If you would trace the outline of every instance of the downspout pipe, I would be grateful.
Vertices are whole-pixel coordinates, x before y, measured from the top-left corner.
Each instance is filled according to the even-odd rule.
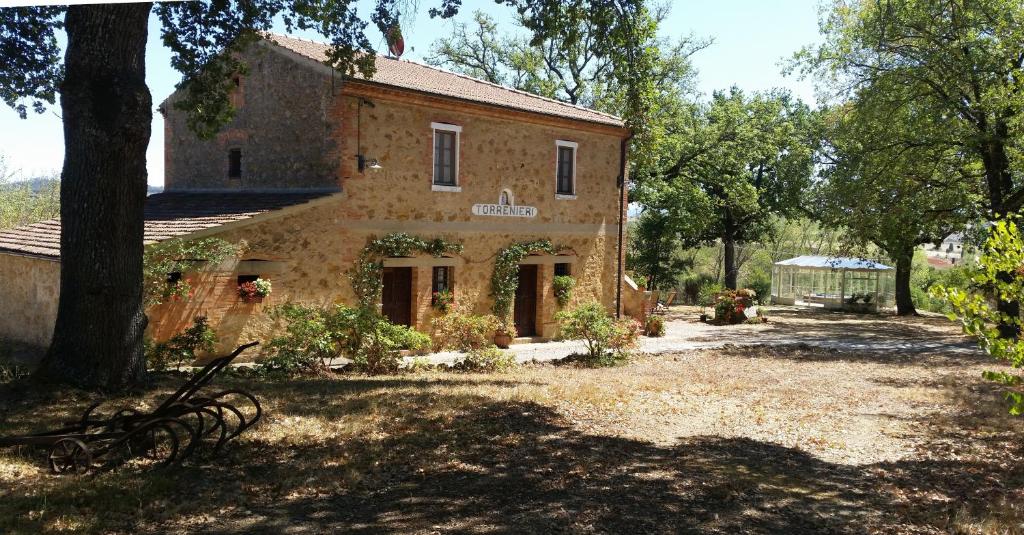
[[[631,131],[629,135],[621,140],[620,149],[620,172],[618,176],[619,200],[617,259],[616,304],[616,319],[621,318],[623,309],[622,300],[622,289],[624,270],[624,264],[623,249],[624,245],[625,221],[627,212],[626,203],[626,192],[625,188],[627,167],[628,144],[634,135]]]

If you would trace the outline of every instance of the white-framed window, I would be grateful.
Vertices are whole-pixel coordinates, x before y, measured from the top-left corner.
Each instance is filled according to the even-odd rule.
[[[578,147],[578,143],[564,140],[556,140],[556,164],[555,168],[556,188],[556,199],[569,200],[576,198],[576,154]]]
[[[459,184],[459,151],[461,126],[452,124],[431,122],[433,133],[433,168],[432,191],[441,191],[458,192],[462,189]]]

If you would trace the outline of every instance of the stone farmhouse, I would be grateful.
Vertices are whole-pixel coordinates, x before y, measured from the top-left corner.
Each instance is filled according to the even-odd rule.
[[[522,259],[514,305],[514,319],[521,337],[547,338],[556,334],[553,276],[568,273],[577,279],[571,304],[598,299],[611,313],[630,299],[621,283],[626,197],[622,188],[628,131],[618,117],[521,92],[413,62],[379,57],[373,78],[344,77],[325,64],[327,44],[274,35],[242,55],[249,69],[234,79],[235,119],[211,140],[201,140],[187,128],[184,114],[171,104],[180,96],[174,93],[159,108],[165,117],[165,192],[150,196],[146,206],[146,242],[211,237],[246,243],[244,256],[192,274],[168,274],[192,279],[194,292],[189,299],[157,305],[148,311],[150,336],[161,340],[185,328],[196,315],[206,315],[218,332],[221,348],[266,336],[274,327],[267,308],[290,301],[314,304],[355,303],[355,294],[346,275],[370,240],[396,232],[462,244],[462,253],[438,257],[423,255],[384,259],[382,310],[391,320],[430,333],[433,292],[451,290],[458,308],[484,314],[492,308],[491,278],[499,251],[513,244],[546,238],[555,246],[554,253],[534,253]],[[59,221],[47,221],[0,233],[0,337],[42,346],[49,343],[56,314],[60,264],[77,260],[59,257]],[[257,277],[272,281],[273,293],[256,304],[239,297],[239,284]]]

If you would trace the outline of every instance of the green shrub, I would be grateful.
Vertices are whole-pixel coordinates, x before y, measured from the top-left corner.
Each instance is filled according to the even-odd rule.
[[[659,315],[652,315],[648,316],[645,328],[645,334],[650,337],[663,337],[666,333],[664,318]]]
[[[1014,219],[1000,220],[992,226],[977,265],[969,271],[971,284],[965,288],[936,286],[931,289],[932,296],[946,300],[953,311],[948,316],[955,321],[959,318],[964,333],[976,337],[980,348],[994,358],[1015,369],[1015,372],[985,371],[982,376],[1005,387],[1004,396],[1009,403],[1011,415],[1024,415],[1024,375],[1018,371],[1024,367],[1024,346],[1019,335],[1021,317],[1012,317],[998,310],[998,302],[1020,301],[1024,294],[1024,238]]]
[[[375,311],[364,311],[358,315],[356,328],[352,332],[356,338],[349,339],[350,352],[349,356],[357,369],[371,374],[392,373],[398,370],[401,356],[400,352],[405,349],[418,350],[429,348],[431,342],[428,336],[409,327],[394,324]]]
[[[719,325],[736,324],[746,321],[745,310],[753,305],[753,291],[746,289],[735,290],[737,291],[727,290],[720,292],[716,298],[714,308],[715,312],[714,323]]]
[[[564,338],[572,340],[583,340],[587,348],[587,354],[582,356],[580,360],[585,364],[592,366],[609,366],[629,357],[631,351],[636,347],[642,328],[637,320],[629,319],[616,320],[608,315],[603,305],[597,302],[590,302],[569,311],[561,311],[556,314],[556,318],[560,323],[561,332]]]
[[[702,307],[714,306],[716,297],[724,288],[722,284],[714,281],[707,281],[700,287],[696,304]]]
[[[553,287],[554,295],[559,306],[564,308],[568,303],[571,297],[571,294],[576,282],[572,276],[566,275],[560,275],[553,278]]]
[[[368,373],[383,373],[396,371],[399,366],[401,349],[420,350],[430,346],[430,338],[408,327],[392,324],[383,316],[374,310],[363,307],[351,307],[340,305],[324,308],[288,303],[272,310],[273,316],[286,322],[285,334],[270,341],[265,352],[267,357],[260,366],[265,370],[276,370],[288,372],[323,370],[331,358],[343,356],[353,361],[354,367]]]
[[[432,371],[436,368],[427,357],[418,356],[412,358],[406,369],[411,372],[416,373]]]
[[[756,269],[751,272],[746,279],[744,286],[756,292],[754,298],[757,304],[764,304],[768,302],[770,298],[771,288],[772,283],[770,274],[760,269]]]
[[[316,307],[292,303],[287,303],[271,309],[270,315],[273,319],[286,322],[285,333],[272,339],[264,348],[263,352],[266,357],[261,364],[264,369],[283,371],[289,373],[300,371],[312,371],[325,369],[331,359],[340,356],[336,327],[345,321],[339,317],[347,313],[342,307],[328,308]]]
[[[177,371],[185,363],[194,363],[198,352],[208,352],[213,351],[216,340],[216,333],[209,325],[208,318],[204,316],[198,316],[194,318],[193,325],[164,342],[154,343],[148,340],[144,344],[144,350],[149,367],[155,370],[162,371],[168,369],[172,363]]]
[[[464,359],[456,364],[454,368],[462,371],[485,372],[506,372],[516,367],[516,363],[515,356],[510,352],[501,350],[496,347],[492,347],[478,348],[468,352]]]
[[[436,340],[434,347],[437,351],[452,350],[465,352],[493,345],[493,334],[499,326],[499,321],[493,315],[475,315],[457,312],[453,312],[443,316],[435,318],[432,323]]]
[[[693,305],[700,305],[702,291],[705,286],[711,284],[716,284],[716,279],[710,276],[701,274],[692,274],[684,278],[679,285],[680,291],[682,295],[681,299],[684,304]]]

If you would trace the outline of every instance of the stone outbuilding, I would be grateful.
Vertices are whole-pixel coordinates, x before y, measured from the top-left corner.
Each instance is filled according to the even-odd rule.
[[[394,321],[430,333],[435,291],[450,290],[459,308],[485,314],[492,308],[491,278],[499,251],[517,243],[548,239],[554,248],[522,259],[514,310],[521,337],[548,338],[556,333],[553,276],[564,273],[577,278],[569,306],[597,299],[613,313],[621,306],[623,252],[625,141],[630,133],[619,118],[405,60],[378,57],[373,78],[344,77],[325,64],[327,44],[274,35],[242,55],[248,70],[234,79],[235,118],[211,140],[202,140],[189,130],[175,94],[159,106],[165,118],[165,192],[149,197],[146,207],[146,242],[214,237],[245,245],[243,256],[192,274],[194,293],[188,300],[161,304],[149,310],[151,336],[161,340],[186,327],[196,315],[208,316],[224,347],[267,336],[275,326],[266,313],[269,307],[290,301],[313,304],[354,303],[356,298],[347,275],[370,240],[397,233],[461,244],[462,252],[438,257],[423,255],[384,259],[382,312]],[[61,261],[59,246],[59,221],[48,221],[0,233],[0,305],[0,337],[47,345],[55,320]],[[239,284],[257,277],[272,281],[273,293],[258,303],[239,298]]]

